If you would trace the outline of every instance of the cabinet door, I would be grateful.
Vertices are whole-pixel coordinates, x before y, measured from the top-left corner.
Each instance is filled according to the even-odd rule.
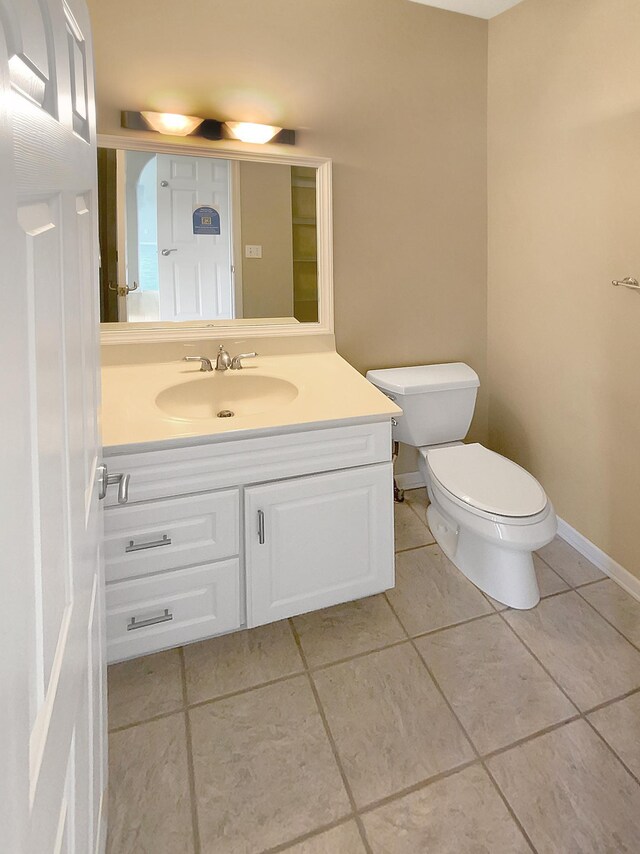
[[[394,586],[393,526],[393,486],[392,463],[378,465],[272,483],[248,488],[245,492],[245,519],[248,626],[256,626],[290,616],[376,593]]]

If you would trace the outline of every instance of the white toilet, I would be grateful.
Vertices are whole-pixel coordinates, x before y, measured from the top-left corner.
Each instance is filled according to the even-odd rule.
[[[539,602],[540,596],[531,553],[550,542],[556,534],[557,520],[552,504],[535,478],[515,463],[479,444],[462,444],[472,419],[479,382],[477,374],[464,363],[453,363],[369,371],[366,377],[403,409],[403,416],[394,428],[394,439],[418,448],[420,467],[425,479],[430,500],[427,516],[432,533],[445,554],[476,586],[501,603],[517,609],[530,609]]]

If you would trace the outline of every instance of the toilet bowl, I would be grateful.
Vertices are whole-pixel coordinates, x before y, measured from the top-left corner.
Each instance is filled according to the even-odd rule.
[[[473,413],[479,380],[474,371],[463,363],[369,371],[368,379],[401,406],[404,414],[394,429],[394,438],[418,448],[420,469],[424,478],[430,501],[427,517],[432,534],[445,554],[466,577],[484,592],[501,603],[517,609],[530,609],[541,599],[531,553],[552,541],[557,529],[556,514],[542,487],[533,476],[517,464],[477,443],[463,444]]]
[[[531,552],[549,543],[556,534],[557,522],[553,506],[536,480],[520,466],[478,444],[458,445],[446,447],[419,447],[419,465],[424,476],[430,501],[426,516],[432,533],[444,552],[469,580],[497,601],[518,609],[532,608],[538,603],[540,596]]]

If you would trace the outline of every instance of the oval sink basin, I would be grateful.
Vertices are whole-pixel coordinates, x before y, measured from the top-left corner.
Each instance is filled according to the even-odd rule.
[[[229,411],[235,416],[246,416],[265,412],[287,404],[298,396],[298,388],[288,381],[275,377],[238,372],[212,375],[204,375],[179,383],[160,392],[156,398],[156,404],[163,412],[171,417],[183,420],[204,419],[214,419],[220,412]]]

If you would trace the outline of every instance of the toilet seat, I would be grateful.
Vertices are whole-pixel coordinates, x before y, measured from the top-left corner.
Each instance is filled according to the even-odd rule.
[[[546,494],[535,478],[517,464],[477,443],[465,445],[461,444],[440,448],[428,448],[420,449],[425,458],[431,475],[454,501],[483,516],[500,517],[515,520],[535,516],[543,511],[549,503]]]

